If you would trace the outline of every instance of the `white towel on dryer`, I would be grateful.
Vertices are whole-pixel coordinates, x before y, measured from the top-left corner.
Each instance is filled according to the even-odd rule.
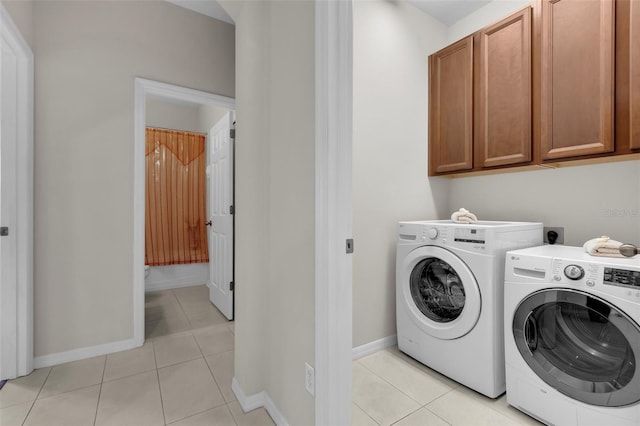
[[[468,223],[468,224],[477,222],[478,220],[475,214],[472,213],[465,208],[461,208],[457,211],[453,212],[451,216],[451,220],[456,223]]]

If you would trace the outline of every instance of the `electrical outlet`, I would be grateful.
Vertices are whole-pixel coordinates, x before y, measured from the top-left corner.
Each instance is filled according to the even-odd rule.
[[[544,243],[549,243],[549,231],[553,231],[557,233],[557,237],[555,243],[556,244],[564,244],[564,227],[544,227],[543,230],[543,237]]]
[[[315,395],[315,375],[314,368],[312,367],[307,363],[305,363],[305,387],[308,392],[313,396]]]

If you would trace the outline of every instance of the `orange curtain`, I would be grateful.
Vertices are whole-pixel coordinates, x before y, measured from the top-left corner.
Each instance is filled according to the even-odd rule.
[[[206,225],[205,136],[201,134],[163,129],[146,128],[146,184],[145,263],[150,266],[209,262]]]

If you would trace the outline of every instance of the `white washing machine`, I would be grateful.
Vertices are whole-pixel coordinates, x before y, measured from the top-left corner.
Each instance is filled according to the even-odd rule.
[[[640,256],[625,259],[592,257],[579,247],[544,246],[507,253],[505,276],[505,339],[507,398],[509,404],[548,424],[563,425],[640,426]]]
[[[438,221],[400,222],[398,226],[396,277],[396,310],[398,346],[400,350],[433,369],[493,399],[505,391],[503,328],[503,293],[505,253],[509,250],[542,244],[543,230],[541,223],[506,222],[483,221],[472,224],[457,224],[447,220]]]

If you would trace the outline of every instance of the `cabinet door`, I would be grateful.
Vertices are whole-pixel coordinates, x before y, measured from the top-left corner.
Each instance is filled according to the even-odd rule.
[[[488,167],[523,163],[531,161],[532,133],[531,62],[532,58],[531,41],[531,8],[527,8],[479,32],[479,46],[477,58],[476,86],[477,94],[474,119],[476,128],[475,139],[476,164],[482,167]]]
[[[473,107],[473,36],[470,36],[430,56],[429,61],[429,88],[430,92],[429,101],[429,175],[441,173],[466,170],[472,169]]]
[[[640,38],[640,3],[636,0],[618,0],[616,4],[616,131],[616,150],[625,153],[640,149],[640,49],[638,45]]]
[[[610,152],[614,149],[613,137],[614,47],[614,4],[612,0],[542,0],[541,35],[541,118],[541,153],[543,160],[557,159]]]
[[[631,106],[630,113],[631,127],[630,145],[632,149],[640,149],[640,47],[638,44],[640,40],[640,4],[637,0],[630,3],[630,23],[631,21],[630,43],[633,42],[630,46],[630,73],[631,77],[630,92],[631,97],[630,106]]]

